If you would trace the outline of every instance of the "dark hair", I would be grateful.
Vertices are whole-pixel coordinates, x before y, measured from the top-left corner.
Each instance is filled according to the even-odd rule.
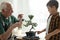
[[[58,1],[54,0],[50,0],[47,4],[47,6],[51,6],[49,7],[55,6],[56,8],[57,9],[59,5]]]

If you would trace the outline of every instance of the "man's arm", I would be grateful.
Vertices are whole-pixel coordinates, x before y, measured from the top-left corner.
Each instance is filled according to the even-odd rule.
[[[6,32],[0,35],[1,40],[7,40],[11,34],[14,27],[10,27]]]
[[[3,40],[7,40],[11,34],[13,29],[18,26],[18,27],[22,24],[20,22],[16,22],[16,23],[9,27],[7,31],[4,33],[0,35],[0,39]]]

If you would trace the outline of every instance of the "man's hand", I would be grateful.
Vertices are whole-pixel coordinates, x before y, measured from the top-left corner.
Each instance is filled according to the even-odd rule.
[[[23,14],[19,14],[18,17],[18,18],[22,18],[23,16]]]
[[[17,27],[21,27],[22,23],[23,22],[15,22],[17,23],[10,25],[14,28]]]
[[[21,24],[21,22],[16,22],[16,23],[11,25],[6,32],[0,35],[1,40],[7,40],[12,32],[13,29],[17,27],[21,27],[22,22]]]

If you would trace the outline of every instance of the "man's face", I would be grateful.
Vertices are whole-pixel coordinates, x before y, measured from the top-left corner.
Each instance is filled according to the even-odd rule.
[[[12,12],[13,12],[12,8],[10,4],[6,4],[7,6],[5,11],[4,9],[4,15],[7,17],[11,16]]]
[[[49,5],[48,7],[47,7],[50,14],[55,15],[53,14],[57,11],[55,6],[50,7]]]

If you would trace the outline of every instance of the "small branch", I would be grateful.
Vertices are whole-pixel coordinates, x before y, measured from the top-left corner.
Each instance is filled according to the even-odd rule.
[[[30,32],[33,28],[33,24],[30,30]]]

